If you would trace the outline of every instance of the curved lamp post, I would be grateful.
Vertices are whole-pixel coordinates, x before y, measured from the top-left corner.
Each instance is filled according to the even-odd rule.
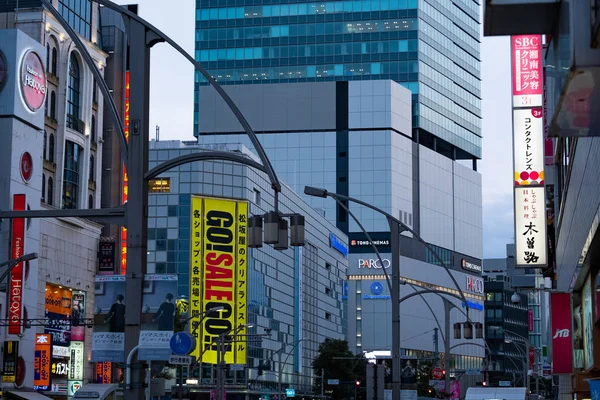
[[[392,400],[400,400],[400,386],[401,382],[400,367],[401,350],[400,345],[400,286],[401,282],[400,277],[400,259],[399,236],[402,231],[408,231],[416,238],[431,252],[448,274],[459,292],[468,312],[468,304],[464,295],[458,283],[441,258],[420,236],[404,223],[388,213],[376,207],[361,200],[331,192],[321,188],[305,186],[304,193],[311,196],[324,198],[329,197],[333,198],[341,207],[351,214],[348,208],[342,201],[350,201],[368,208],[386,217],[390,228],[392,252],[392,277],[390,282],[387,272],[384,267],[384,272],[391,295],[392,307],[392,367],[393,371],[392,382]],[[381,258],[370,236],[353,215],[354,219],[359,225],[371,243],[379,258]],[[417,295],[425,292],[420,292],[414,295]]]

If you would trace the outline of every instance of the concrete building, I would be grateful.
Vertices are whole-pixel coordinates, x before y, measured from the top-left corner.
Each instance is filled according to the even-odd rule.
[[[26,193],[27,208],[34,209],[64,208],[69,209],[95,208],[100,205],[101,176],[98,172],[102,155],[102,124],[103,102],[90,72],[84,65],[80,54],[62,27],[38,1],[8,1],[0,5],[0,28],[4,28],[2,52],[11,53],[9,72],[31,67],[44,90],[42,107],[39,111],[22,100],[8,98],[8,92],[2,93],[5,121],[21,121],[29,126],[30,133],[15,125],[4,132],[22,140],[7,141],[3,149],[13,154],[1,158],[12,167],[2,168],[4,185],[3,210],[12,207],[10,195]],[[74,317],[75,312],[92,308],[94,280],[97,268],[98,242],[101,226],[90,221],[76,218],[46,218],[29,222],[24,252],[38,252],[39,260],[30,262],[26,272],[21,314],[11,315],[22,324],[24,319],[31,319],[21,337],[12,334],[18,327],[2,330],[3,340],[20,342],[15,364],[19,366],[16,379],[22,379],[22,386],[30,388],[35,386],[58,395],[66,395],[92,375],[91,365],[83,361],[91,350],[91,336],[83,326],[73,327],[60,322]],[[55,0],[53,4],[79,34],[95,62],[102,68],[107,55],[100,49],[98,31],[98,6],[88,1],[74,3]],[[34,356],[36,333],[52,333],[48,370],[49,380],[34,382]],[[22,188],[18,186],[21,154],[29,153],[34,173]],[[3,224],[0,252],[2,260],[11,258],[10,223]],[[32,48],[40,57],[42,71],[22,60],[21,53]],[[7,75],[14,94],[18,94],[18,73],[13,72]],[[28,107],[30,115],[20,113],[23,107]],[[78,367],[65,370],[71,361]],[[76,354],[72,361],[70,349]]]
[[[258,249],[248,249],[247,286],[247,321],[254,325],[246,330],[249,335],[270,332],[270,337],[249,339],[245,371],[229,372],[228,381],[232,386],[227,389],[228,393],[247,393],[253,398],[257,398],[263,393],[276,391],[280,370],[283,387],[295,388],[297,395],[311,396],[315,378],[311,365],[320,344],[325,338],[343,339],[346,335],[346,309],[341,297],[348,264],[344,254],[331,246],[330,236],[334,234],[341,246],[348,248],[347,237],[331,223],[325,220],[285,183],[279,197],[280,211],[284,213],[299,213],[306,217],[306,246],[280,251],[267,244]],[[273,209],[273,193],[266,175],[249,167],[228,162],[196,162],[178,167],[161,175],[150,183],[148,238],[148,274],[178,274],[178,298],[190,299],[190,232],[192,221],[190,203],[192,195],[247,200],[249,205],[249,215],[263,214]],[[150,147],[150,168],[175,157],[211,149],[237,152],[257,161],[256,157],[242,145],[202,146],[192,143],[173,141],[158,142],[152,141]],[[199,385],[192,388],[192,392],[198,392],[208,396],[215,371],[205,363]],[[258,367],[268,362],[271,368],[259,376]]]
[[[372,204],[397,217],[417,232],[435,251],[452,271],[460,286],[483,310],[483,281],[481,277],[482,239],[481,212],[481,176],[468,165],[414,142],[411,137],[411,92],[395,81],[377,81],[300,83],[260,85],[233,85],[224,87],[257,133],[276,171],[299,194],[307,184],[355,197]],[[385,278],[372,248],[353,219],[331,199],[305,197],[307,202],[350,237],[348,284],[348,338],[353,352],[389,349],[391,345],[391,316],[383,317],[391,312],[389,301],[370,292],[373,285],[387,293]],[[249,141],[225,105],[209,87],[200,87],[200,144],[241,143],[251,148]],[[427,287],[433,285],[457,293],[456,288],[431,252],[410,235],[401,235],[401,275]],[[421,299],[414,298],[402,305],[401,316],[412,322],[402,325],[402,346],[408,353],[431,359],[434,349],[433,330],[436,321]],[[372,211],[350,203],[350,209],[372,237],[386,260],[391,258],[389,228],[384,218]],[[457,368],[474,368],[482,362],[484,350],[475,346],[453,347]],[[444,327],[442,302],[433,296],[426,297]],[[470,317],[483,323],[483,312],[476,310]],[[464,321],[454,309],[451,316],[452,323]],[[409,293],[411,289],[402,287],[402,295]]]

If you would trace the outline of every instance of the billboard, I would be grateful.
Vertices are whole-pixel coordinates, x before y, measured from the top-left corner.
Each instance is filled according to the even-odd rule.
[[[542,52],[542,35],[520,35],[511,37],[512,43],[512,64],[513,86],[512,90],[514,107],[542,107],[543,85],[543,74],[542,69],[543,65]]]
[[[204,363],[217,364],[217,344],[219,335],[236,332],[241,335],[246,333],[244,326],[247,320],[246,299],[246,277],[247,267],[246,230],[248,206],[245,201],[212,198],[193,196],[191,211],[192,224],[190,290],[190,310],[192,317],[190,331],[195,334],[200,344],[192,354]],[[227,344],[224,355],[226,364],[246,364],[246,345],[245,341],[235,339],[233,343]],[[200,320],[200,313],[215,307],[224,307],[216,316],[208,316]]]
[[[513,109],[513,121],[514,143],[513,145],[515,185],[543,185],[544,177],[544,153],[542,108],[531,108],[529,109]]]
[[[34,352],[35,352],[34,367],[34,390],[47,390],[50,385],[51,361],[51,347],[52,339],[50,334],[36,334],[36,340]]]
[[[85,292],[73,292],[72,295],[71,323],[71,341],[85,341],[85,321],[86,316],[85,297]]]
[[[573,356],[571,302],[571,297],[570,293],[550,293],[551,317],[552,355],[552,374],[571,374],[573,371]]]
[[[81,381],[84,377],[84,358],[85,354],[84,349],[84,342],[80,341],[72,341],[69,348],[70,352],[69,366],[68,371],[68,380],[74,380]]]
[[[532,187],[523,186],[515,188],[515,211],[516,263],[518,266],[535,267],[541,267],[547,264],[546,222],[545,197],[545,190],[543,186]]]
[[[46,284],[45,293],[45,324],[44,333],[52,334],[52,344],[59,346],[69,346],[71,339],[71,322],[72,294],[71,290],[58,286],[50,284]]]
[[[126,142],[128,142],[129,135],[130,115],[130,72],[126,70],[125,74],[124,119],[123,123]],[[120,272],[121,276],[126,274],[127,260],[127,229],[123,226],[121,229],[121,245],[120,265],[121,267]],[[128,200],[128,177],[125,164],[123,164],[123,179],[122,204],[126,204]]]
[[[21,320],[23,301],[22,297],[23,285],[23,263],[19,262],[12,270],[10,274],[8,306],[9,321],[8,326],[8,333],[17,335],[21,333]],[[12,218],[11,243],[11,259],[15,259],[23,256],[24,252],[25,230],[25,219],[21,218]],[[24,211],[26,208],[26,198],[25,194],[15,194],[13,197],[13,210],[18,211]]]

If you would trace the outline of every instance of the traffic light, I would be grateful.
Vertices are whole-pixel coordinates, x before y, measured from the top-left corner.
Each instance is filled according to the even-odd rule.
[[[361,382],[360,380],[356,380],[355,383],[356,386],[360,386]]]

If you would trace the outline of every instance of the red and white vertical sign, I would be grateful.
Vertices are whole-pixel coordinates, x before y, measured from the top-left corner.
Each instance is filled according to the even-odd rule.
[[[542,35],[520,35],[518,36],[512,36],[512,62],[513,85],[513,107],[542,107],[543,86],[542,77],[543,79],[542,70],[543,63],[542,56]]]
[[[19,262],[11,271],[9,285],[9,297],[8,312],[9,316],[8,333],[10,334],[17,335],[21,333],[21,322],[23,297],[23,263]],[[15,259],[23,256],[24,252],[25,230],[25,218],[12,218],[11,243],[11,259]],[[26,194],[15,194],[13,197],[13,210],[18,211],[24,211],[26,208]]]
[[[571,297],[570,293],[550,293],[551,319],[552,355],[552,374],[572,374],[573,370],[572,318],[571,301]]]
[[[529,332],[533,332],[534,330],[534,313],[532,309],[529,309],[528,312],[528,328]]]
[[[130,120],[130,72],[126,70],[125,77],[125,90],[124,113],[124,130],[126,141],[128,141],[129,136]],[[127,229],[122,226],[121,235],[121,250],[120,263],[121,265],[120,274],[125,276],[127,265]],[[128,200],[128,177],[125,164],[123,166],[123,182],[122,203],[126,204]]]

